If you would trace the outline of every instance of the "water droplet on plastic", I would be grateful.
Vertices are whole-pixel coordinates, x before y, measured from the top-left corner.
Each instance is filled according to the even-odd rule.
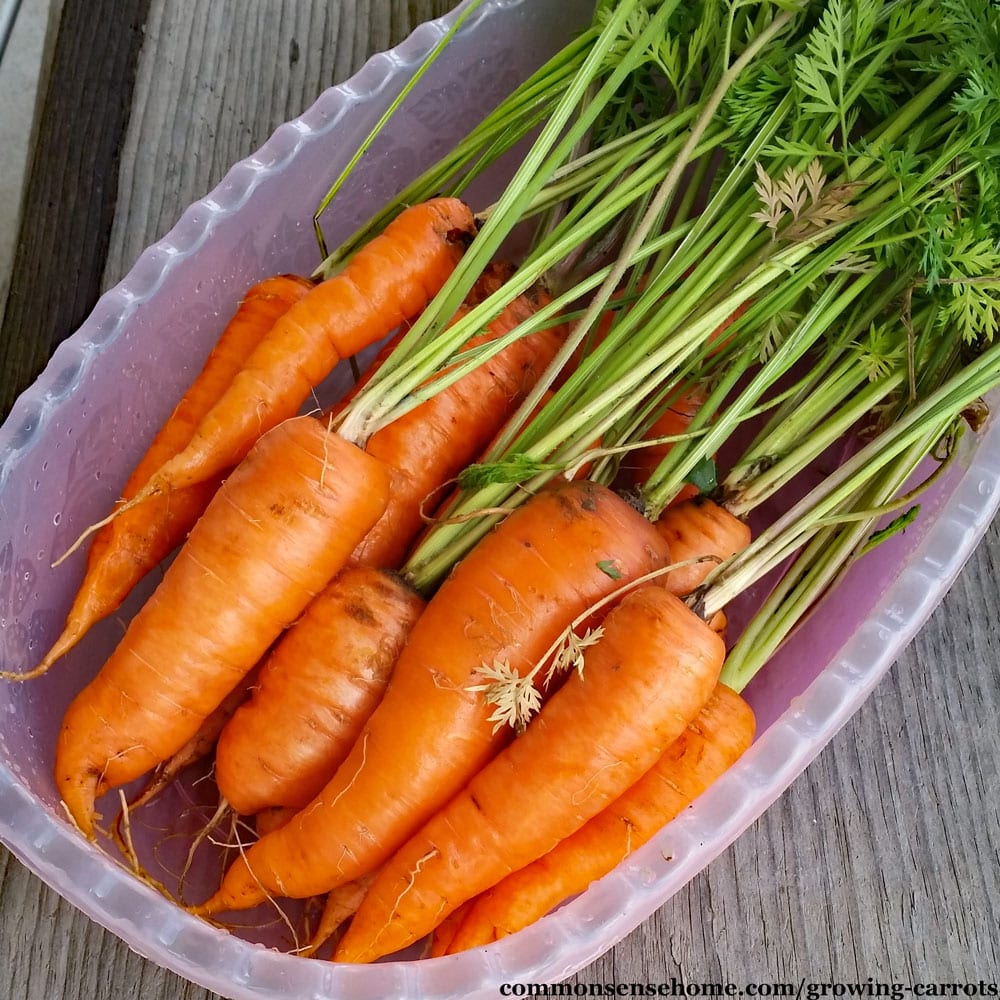
[[[57,526],[61,523],[61,513],[56,513],[53,518],[53,524]]]

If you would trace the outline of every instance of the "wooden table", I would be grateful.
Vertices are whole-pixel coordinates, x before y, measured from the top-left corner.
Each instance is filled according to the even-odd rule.
[[[996,722],[1000,708],[1000,634],[996,611],[1000,531],[993,529],[928,625],[855,717],[764,817],[642,927],[570,982],[577,985],[663,981],[754,983],[800,982],[974,982],[998,980],[1000,909],[1000,753]],[[257,148],[278,124],[302,111],[326,85],[348,77],[370,54],[394,44],[420,21],[448,10],[449,0],[66,0],[31,171],[28,204],[0,341],[0,417],[40,370],[57,342],[80,324],[101,292],[125,274],[142,249],[165,233],[184,207],[213,187],[231,164]],[[204,999],[212,995],[136,956],[123,943],[81,915],[0,848],[0,996],[12,1000]]]

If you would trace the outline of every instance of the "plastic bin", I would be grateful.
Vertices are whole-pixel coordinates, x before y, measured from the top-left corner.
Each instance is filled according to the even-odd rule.
[[[45,678],[25,685],[0,684],[0,838],[36,874],[141,954],[198,983],[236,1000],[275,998],[496,997],[499,983],[553,982],[582,968],[634,928],[750,825],[789,784],[858,707],[946,591],[1000,503],[1000,437],[992,424],[938,487],[915,526],[865,559],[864,570],[830,596],[746,693],[761,722],[755,746],[697,804],[608,877],[529,929],[490,947],[445,959],[390,961],[359,968],[302,959],[270,950],[271,932],[262,931],[257,944],[193,918],[131,875],[110,843],[85,843],[63,816],[51,776],[53,744],[65,706],[112,650],[121,624],[106,621]],[[349,82],[326,92],[302,117],[281,127],[259,152],[234,167],[215,191],[189,209],[166,238],[146,251],[123,282],[103,297],[83,327],[60,347],[38,382],[20,399],[0,432],[0,663],[31,666],[56,635],[83,569],[83,553],[53,571],[48,566],[82,529],[107,511],[138,455],[206,354],[220,324],[249,284],[271,272],[310,269],[316,263],[310,217],[327,185],[450,22],[423,26],[400,47],[371,61]],[[334,244],[434,158],[587,19],[590,4],[581,0],[493,0],[468,23],[365,158],[379,169],[357,171],[329,215],[329,239]],[[488,197],[488,177],[470,199]],[[125,609],[126,616],[149,591],[151,583]]]

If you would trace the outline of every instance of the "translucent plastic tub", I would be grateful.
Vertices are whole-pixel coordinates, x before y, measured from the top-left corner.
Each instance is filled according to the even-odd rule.
[[[0,685],[0,839],[43,880],[146,957],[230,998],[495,997],[502,982],[553,982],[585,966],[635,927],[739,835],[790,783],[857,708],[939,600],[990,521],[1000,498],[1000,436],[991,425],[936,490],[915,526],[868,557],[861,572],[832,595],[747,692],[761,725],[756,745],[697,804],[611,875],[525,932],[484,949],[444,959],[391,961],[369,967],[347,967],[280,954],[191,917],[129,874],[110,844],[87,844],[66,822],[50,775],[55,734],[69,699],[99,667],[120,636],[120,622],[105,622],[45,678],[25,685]],[[330,180],[445,28],[447,22],[424,26],[401,47],[370,62],[351,82],[327,92],[303,117],[280,128],[257,154],[236,166],[210,196],[190,208],[167,238],[145,252],[125,280],[103,298],[82,328],[60,348],[39,381],[21,398],[0,432],[0,660],[5,668],[32,665],[57,633],[82,572],[83,554],[53,572],[48,565],[84,527],[107,511],[141,450],[207,352],[220,322],[251,283],[270,272],[311,269],[316,260],[309,217]],[[327,226],[333,244],[437,155],[586,19],[590,3],[558,0],[496,0],[469,22],[378,143],[339,200]],[[266,929],[256,936],[264,943],[277,943]],[[470,200],[487,197],[489,180]]]

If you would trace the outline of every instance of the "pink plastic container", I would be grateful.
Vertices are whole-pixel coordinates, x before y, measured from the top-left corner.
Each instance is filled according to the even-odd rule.
[[[991,424],[925,504],[918,524],[871,555],[849,584],[832,594],[747,691],[761,726],[755,746],[697,804],[612,874],[531,928],[488,948],[444,959],[390,961],[367,967],[341,966],[284,955],[194,919],[132,876],[110,844],[88,845],[65,820],[51,777],[54,737],[68,701],[105,660],[121,633],[119,622],[105,622],[45,678],[23,685],[0,684],[0,840],[47,883],[146,957],[234,1000],[406,997],[435,998],[496,997],[499,983],[555,982],[588,964],[634,928],[726,847],[776,799],[859,706],[946,591],[1000,504],[1000,436]],[[252,282],[275,271],[309,270],[317,263],[309,219],[327,185],[450,22],[424,25],[398,49],[374,59],[350,82],[326,92],[304,116],[281,127],[258,153],[234,167],[216,190],[189,209],[166,238],[146,251],[123,282],[103,297],[83,327],[60,347],[38,382],[19,400],[0,432],[0,664],[25,668],[35,663],[58,631],[84,566],[82,553],[55,571],[48,567],[84,527],[105,514],[142,449],[206,354],[221,322]],[[588,19],[586,0],[492,0],[470,20],[367,156],[378,170],[359,169],[328,216],[329,239],[333,245],[426,165]],[[480,204],[496,181],[487,178],[469,199]],[[246,936],[277,944],[274,929]],[[202,863],[193,877],[209,878],[211,863]],[[125,610],[127,614],[151,589],[149,583]],[[138,830],[140,850],[155,834]],[[185,804],[167,799],[164,815]],[[177,858],[160,859],[168,870]]]

